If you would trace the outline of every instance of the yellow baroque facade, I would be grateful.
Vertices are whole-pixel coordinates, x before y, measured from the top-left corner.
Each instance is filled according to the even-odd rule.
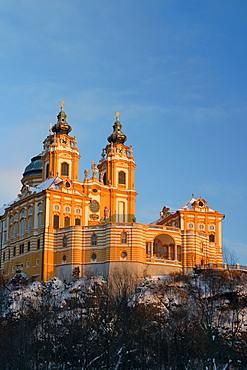
[[[98,275],[107,277],[109,273],[117,269],[126,268],[140,276],[168,274],[174,272],[189,272],[197,265],[222,264],[222,221],[225,216],[208,207],[205,199],[193,197],[175,212],[170,212],[170,208],[164,207],[158,220],[147,225],[137,223],[135,216],[136,191],[135,186],[135,163],[132,147],[124,145],[128,137],[122,132],[122,126],[117,115],[112,134],[108,138],[109,144],[103,149],[98,165],[92,161],[91,170],[85,170],[83,182],[79,180],[78,172],[80,156],[75,136],[70,136],[71,127],[67,122],[67,117],[62,103],[57,122],[50,130],[49,134],[44,141],[42,153],[32,158],[31,163],[24,169],[21,192],[16,199],[0,208],[0,266],[1,274],[6,281],[12,278],[17,271],[23,271],[34,280],[46,281],[55,276],[68,281],[76,277],[87,275]]]

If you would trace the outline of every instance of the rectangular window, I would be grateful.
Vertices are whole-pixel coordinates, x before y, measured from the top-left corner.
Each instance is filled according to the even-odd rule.
[[[27,251],[30,251],[31,247],[30,241],[29,240],[27,247]]]
[[[127,243],[127,233],[125,232],[123,232],[121,238],[121,243]]]
[[[61,175],[63,176],[67,176],[68,178],[69,174],[69,165],[65,162],[64,161],[61,165]]]
[[[42,213],[39,213],[38,216],[38,229],[41,229],[42,225]]]
[[[214,234],[210,234],[209,237],[209,242],[215,242],[215,235]]]
[[[53,222],[53,227],[55,228],[59,228],[59,216],[58,215],[54,215]]]
[[[24,252],[24,244],[21,244],[19,247],[19,254],[23,254]]]
[[[13,256],[16,256],[16,245],[13,249]]]
[[[37,242],[37,249],[40,249],[40,239],[38,239]]]
[[[76,226],[80,226],[81,224],[81,220],[78,218],[75,219],[75,224]]]
[[[125,184],[126,182],[126,176],[125,172],[121,171],[119,173],[118,180],[119,184]]]
[[[92,246],[96,246],[97,244],[97,235],[96,234],[92,234],[91,239],[91,244]]]
[[[70,225],[70,217],[66,216],[64,219],[64,227],[69,227]]]

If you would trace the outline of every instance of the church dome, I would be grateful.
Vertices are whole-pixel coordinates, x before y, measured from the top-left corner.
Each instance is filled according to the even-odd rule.
[[[31,176],[38,175],[42,175],[42,165],[41,154],[39,154],[31,159],[31,163],[27,165],[25,169],[23,174],[23,178],[25,178]]]
[[[118,118],[119,114],[120,113],[116,112],[116,120],[113,126],[113,133],[106,139],[110,142],[108,143],[118,144],[122,144],[127,140],[127,136],[122,132],[122,124],[120,123]]]
[[[70,125],[68,124],[66,120],[67,116],[64,110],[64,102],[60,102],[61,106],[61,109],[57,117],[58,121],[57,122],[52,128],[52,132],[56,133],[58,135],[69,134],[69,133],[72,129]]]

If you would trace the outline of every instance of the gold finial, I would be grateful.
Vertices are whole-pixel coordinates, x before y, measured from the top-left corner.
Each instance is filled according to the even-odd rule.
[[[61,110],[65,109],[64,108],[64,101],[60,101]]]
[[[117,119],[118,121],[120,114],[119,112],[115,112],[116,117],[116,121]]]
[[[194,197],[195,196],[192,192],[192,197]]]

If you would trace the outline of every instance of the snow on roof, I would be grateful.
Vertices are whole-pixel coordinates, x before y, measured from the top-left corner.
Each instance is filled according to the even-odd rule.
[[[3,216],[5,212],[5,208],[6,209],[10,206],[15,203],[20,199],[18,198],[16,198],[7,204],[5,204],[1,207],[0,208],[0,216]]]
[[[191,210],[193,210],[193,203],[198,200],[199,199],[197,199],[193,197],[190,200],[181,205],[178,209],[179,210],[183,210],[185,208]],[[207,208],[209,212],[214,212],[216,211],[209,207]]]
[[[185,208],[192,209],[193,209],[192,203],[193,204],[197,199],[193,197],[191,199],[184,203],[179,207],[178,206],[178,210],[181,210]]]
[[[51,189],[59,189],[58,184],[60,184],[63,180],[57,176],[57,177],[52,178],[47,180],[40,184],[35,187],[30,187],[30,191],[33,193],[38,193],[44,190]]]
[[[29,191],[29,195],[36,194],[37,194],[43,191],[44,190],[50,189],[54,189],[58,190],[59,188],[59,186],[58,186],[63,180],[57,176],[56,177],[49,179],[38,185],[34,187],[30,186],[27,185],[28,191]],[[19,195],[17,198],[7,204],[5,204],[1,207],[0,208],[0,216],[3,216],[5,212],[5,210],[13,204],[19,201],[20,199]]]

